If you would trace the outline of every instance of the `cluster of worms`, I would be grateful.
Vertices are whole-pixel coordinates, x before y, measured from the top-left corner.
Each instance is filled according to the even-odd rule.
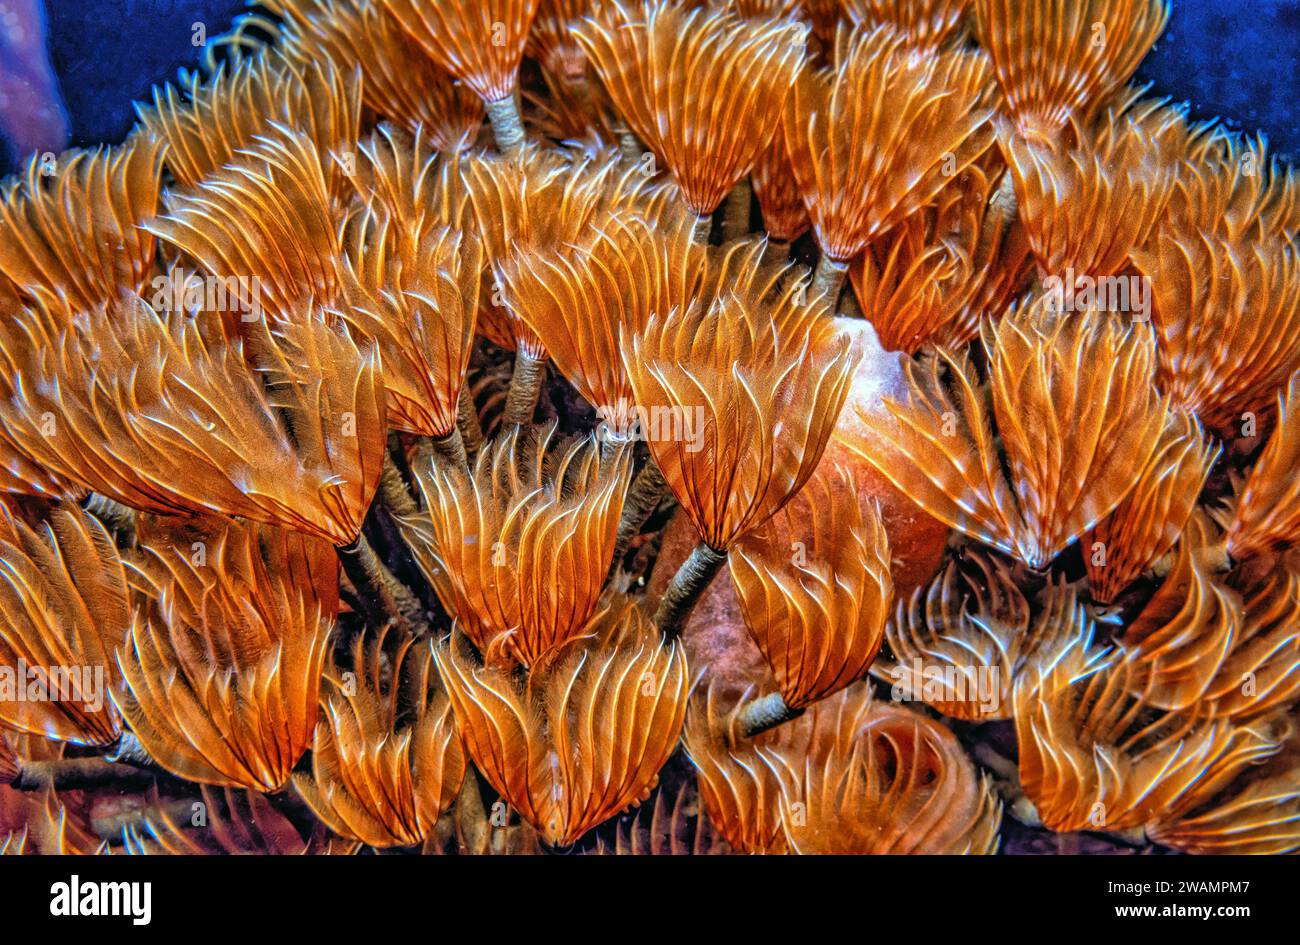
[[[1192,116],[1131,79],[1170,16],[1166,0],[265,0],[207,49],[203,67],[157,88],[125,143],[35,158],[0,190],[0,850],[7,853],[997,853],[1011,834],[1131,851],[1286,853],[1300,848],[1300,317],[1300,185],[1264,141]]]

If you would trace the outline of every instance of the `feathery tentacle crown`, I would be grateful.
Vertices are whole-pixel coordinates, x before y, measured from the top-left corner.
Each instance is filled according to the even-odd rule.
[[[783,135],[778,131],[768,146],[756,159],[752,176],[752,186],[761,211],[763,227],[770,239],[790,243],[797,239],[810,229],[811,222]]]
[[[927,588],[917,588],[909,602],[900,602],[895,616],[884,631],[892,659],[879,662],[872,672],[891,681],[898,697],[922,701],[948,717],[970,721],[1012,718],[1012,688],[1029,667],[1049,662],[1094,630],[1082,605],[1064,582],[1047,585],[1035,610],[1015,583],[1006,565],[988,555],[972,555],[966,568],[952,560]]]
[[[430,834],[442,812],[450,806],[466,773],[465,755],[446,693],[437,686],[430,647],[410,637],[387,646],[387,632],[381,631],[370,639],[359,635],[352,646],[350,674],[346,675],[336,665],[327,670],[322,695],[322,715],[314,731],[311,775],[294,774],[293,785],[315,814],[335,833],[375,847],[414,845]]]
[[[977,37],[990,58],[1008,110],[1023,137],[1049,141],[1074,117],[1085,120],[1095,113],[1097,107],[1125,84],[1163,31],[1170,15],[1169,0],[973,0]]]
[[[552,426],[533,434],[516,429],[481,451],[473,471],[435,467],[416,471],[431,515],[402,522],[419,562],[453,617],[490,663],[504,657],[532,668],[585,631],[596,609],[608,570],[629,476],[629,456],[624,452],[603,459],[593,438],[568,444],[553,443],[556,434]]]
[[[1029,248],[1022,229],[1010,227],[1000,201],[1000,186],[1006,172],[992,149],[941,190],[932,204],[910,215],[887,233],[872,241],[850,267],[849,276],[859,304],[886,349],[914,354],[928,344],[962,347],[975,338],[983,317],[1002,310],[1020,287],[1029,266]]]
[[[918,55],[899,34],[884,25],[872,31],[840,32],[835,64],[822,70],[805,64],[785,104],[782,125],[787,148],[821,251],[835,261],[848,262],[870,242],[931,201],[951,178],[976,160],[993,143],[991,79],[984,55],[959,50]]]
[[[907,403],[888,402],[888,417],[860,409],[860,418],[880,439],[870,448],[859,446],[862,456],[935,518],[1036,568],[1045,568],[1064,548],[1095,525],[1128,495],[1159,441],[1169,411],[1153,386],[1154,345],[1141,326],[1126,326],[1097,315],[1055,315],[1043,296],[1038,303],[1010,312],[996,325],[986,321],[982,335],[991,374],[986,387],[965,354],[938,348],[935,358],[904,365],[911,389]]]
[[[940,724],[903,707],[874,703],[869,686],[859,683],[817,704],[806,714],[784,726],[739,743],[710,696],[696,696],[687,720],[686,745],[700,776],[701,800],[711,821],[736,850],[753,853],[923,853],[984,854],[996,851],[1001,806],[987,779],[978,773],[953,735]]]
[[[538,0],[378,0],[436,63],[471,89],[487,104],[513,97],[530,26],[538,8]]]
[[[110,535],[98,521],[73,504],[55,509],[36,530],[0,506],[0,665],[7,677],[0,703],[0,724],[61,741],[98,745],[112,744],[122,732],[121,718],[108,695],[122,686],[114,655],[130,628],[131,612],[125,568]]]
[[[576,29],[576,38],[586,51],[617,110],[671,172],[691,209],[701,217],[712,213],[740,179],[748,174],[775,133],[782,108],[804,56],[804,27],[794,21],[747,21],[718,9],[685,9],[667,0],[612,0],[604,3]]]
[[[652,215],[611,210],[594,217],[591,233],[562,253],[534,250],[514,255],[502,269],[506,303],[546,349],[557,369],[597,411],[607,441],[622,441],[632,434],[639,419],[631,383],[621,357],[622,338],[643,331],[652,315],[688,305],[703,289],[709,259],[706,247],[693,241],[694,224],[686,213],[671,213],[655,221]]]
[[[151,758],[180,778],[215,785],[274,792],[284,785],[300,756],[311,746],[327,642],[333,622],[322,600],[292,576],[304,567],[307,550],[303,538],[281,530],[225,522],[214,527],[209,544],[146,546],[144,558],[132,564],[133,586],[146,600],[135,612],[129,637],[118,656],[128,691],[117,700],[119,708]]]
[[[1001,124],[999,138],[1013,180],[1021,219],[1041,272],[1062,281],[1071,276],[1101,278],[1117,275],[1128,267],[1132,251],[1144,245],[1159,223],[1176,181],[1172,157],[1185,147],[1185,122],[1180,112],[1149,103],[1125,109],[1110,109],[1092,124],[1075,130],[1076,146],[1070,147],[1026,137]]]
[[[1237,224],[1230,215],[1212,224],[1194,222],[1178,213],[1169,217],[1142,249],[1133,251],[1133,263],[1148,280],[1153,292],[1152,322],[1158,336],[1159,385],[1180,408],[1194,412],[1207,427],[1223,435],[1250,432],[1252,419],[1268,414],[1277,393],[1300,367],[1300,247],[1291,231],[1273,231],[1267,214],[1254,215],[1252,224]]]
[[[1120,650],[1101,652],[1085,637],[1061,657],[1018,680],[1014,695],[1014,712],[1019,744],[1020,781],[1043,824],[1056,831],[1147,828],[1178,818],[1204,804],[1252,764],[1276,752],[1280,731],[1277,722],[1243,725],[1214,718],[1201,711],[1153,713],[1141,694],[1133,695],[1139,668]]]
[[[363,106],[379,115],[427,134],[439,150],[454,151],[475,143],[485,118],[482,101],[471,89],[455,80],[444,68],[428,56],[381,0],[275,0],[261,3],[282,16],[280,54],[300,68],[321,60],[331,60],[343,73],[360,72]]]
[[[152,233],[198,262],[210,274],[256,286],[256,295],[243,319],[253,324],[264,315],[270,321],[294,322],[301,307],[328,303],[338,296],[342,247],[332,203],[338,191],[328,160],[307,135],[281,127],[250,145],[237,160],[185,190],[171,194],[167,214],[145,224]]]
[[[728,562],[747,628],[770,666],[786,706],[798,710],[829,696],[865,675],[881,644],[893,594],[887,538],[877,508],[859,501],[852,475],[842,469],[831,472],[819,469],[793,500],[767,522],[738,540]]]
[[[1300,771],[1294,759],[1294,736],[1291,751],[1280,753],[1262,766],[1258,772],[1246,775],[1246,785],[1229,792],[1226,798],[1208,803],[1199,808],[1153,824],[1146,832],[1152,841],[1186,853],[1199,854],[1242,854],[1265,855],[1293,854],[1300,850]]]
[[[537,360],[548,354],[539,336],[522,316],[528,304],[513,276],[516,258],[532,253],[551,259],[590,235],[592,227],[611,213],[640,211],[655,220],[664,211],[666,192],[648,184],[639,169],[623,167],[614,153],[583,154],[550,151],[527,145],[514,155],[472,155],[463,163],[463,174],[475,220],[482,235],[487,263],[504,304],[504,316],[507,348],[519,347]]]
[[[710,267],[711,292],[682,308],[653,314],[640,334],[624,333],[623,360],[639,406],[664,421],[648,438],[648,446],[661,472],[703,541],[719,552],[780,509],[812,476],[844,403],[856,359],[846,337],[836,329],[823,296],[808,297],[806,277],[787,268],[762,265],[763,242],[745,241],[725,248]]]
[[[155,255],[155,238],[139,226],[159,208],[163,147],[136,133],[123,146],[92,151],[72,151],[53,158],[37,155],[29,161],[24,176],[0,187],[0,301],[12,296],[11,302],[45,296],[62,295],[75,307],[93,307],[126,292],[142,290],[150,277]]]
[[[567,846],[592,827],[645,798],[656,783],[659,770],[677,745],[685,715],[690,681],[681,644],[662,640],[634,600],[615,600],[588,631],[590,639],[576,643],[522,680],[503,668],[475,666],[454,640],[436,650],[435,656],[469,754],[487,781],[552,845]]]
[[[319,535],[341,545],[354,539],[377,484],[384,429],[382,391],[372,351],[362,351],[317,318],[282,327],[264,347],[261,366],[272,386],[268,389],[248,367],[240,340],[208,339],[198,323],[177,312],[159,313],[138,296],[71,319],[36,307],[21,313],[0,343],[0,358],[11,368],[3,373],[5,437],[20,452],[61,476],[133,508],[163,514],[224,513]]]
[[[419,131],[410,137],[383,126],[359,147],[359,158],[352,182],[359,192],[373,195],[349,220],[344,237],[346,253],[340,274],[339,302],[330,312],[358,337],[375,343],[387,394],[388,425],[393,428],[442,439],[455,432],[459,398],[468,370],[480,300],[484,259],[481,241],[466,225],[467,194],[459,180],[459,163],[453,159],[439,160]]]
[[[362,115],[362,82],[359,74],[328,58],[296,64],[268,51],[232,66],[222,65],[205,84],[202,75],[191,75],[184,96],[173,84],[154,91],[153,107],[139,110],[143,134],[166,148],[166,165],[179,185],[193,189],[272,131],[275,124],[287,125],[304,134],[322,155],[351,145],[357,139]]]

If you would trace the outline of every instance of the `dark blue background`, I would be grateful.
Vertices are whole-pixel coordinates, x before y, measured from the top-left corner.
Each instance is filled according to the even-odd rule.
[[[1222,116],[1238,127],[1266,130],[1277,149],[1300,154],[1300,0],[1175,0],[1170,26],[1156,49],[1144,64],[1139,76],[1155,82],[1156,92],[1191,101],[1198,117]],[[196,63],[200,51],[191,46],[192,24],[204,21],[210,38],[222,33],[245,7],[241,0],[47,0],[52,58],[70,114],[74,145],[121,139],[133,120],[132,101],[146,99],[153,83],[174,77],[178,68]]]

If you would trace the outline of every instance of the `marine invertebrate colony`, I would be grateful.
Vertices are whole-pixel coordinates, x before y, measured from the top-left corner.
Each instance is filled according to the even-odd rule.
[[[171,853],[989,853],[1086,831],[1099,843],[1195,852],[1300,850],[1295,718],[1300,699],[1300,201],[1293,169],[1253,141],[1128,84],[1169,15],[1163,0],[267,0],[193,72],[156,90],[125,143],[35,160],[0,188],[0,852]]]

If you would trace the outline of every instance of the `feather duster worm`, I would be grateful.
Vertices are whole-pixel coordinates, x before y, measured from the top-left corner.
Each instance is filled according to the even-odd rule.
[[[1134,489],[1093,531],[1083,544],[1091,597],[1098,602],[1109,603],[1172,548],[1194,512],[1199,495],[1221,450],[1204,436],[1199,424],[1186,414],[1173,413],[1155,449],[1139,473]]]
[[[977,335],[982,317],[1004,307],[1027,273],[1028,247],[1021,229],[1012,230],[999,198],[1003,170],[991,168],[987,157],[971,165],[949,185],[943,188],[930,206],[913,213],[891,231],[873,241],[849,269],[850,280],[860,306],[886,349],[914,354],[928,343],[962,347]]]
[[[787,101],[782,122],[787,149],[820,247],[827,260],[818,273],[833,269],[841,279],[849,261],[871,241],[932,200],[954,174],[959,174],[993,143],[991,96],[987,61],[980,54],[958,51],[917,55],[898,34],[885,26],[870,32],[842,35],[836,66],[825,70],[804,67]],[[831,294],[836,283],[819,285]]]
[[[273,137],[261,138],[234,163],[187,190],[170,194],[169,213],[146,224],[149,230],[195,259],[208,273],[250,290],[241,318],[247,323],[263,317],[290,322],[307,299],[324,305],[338,297],[342,249],[331,196],[335,192],[321,154],[307,135],[282,129]]]
[[[212,547],[193,551],[189,548],[147,547],[144,559],[134,564],[134,586],[150,602],[136,611],[129,638],[118,656],[128,689],[118,700],[119,709],[153,760],[176,776],[206,784],[275,792],[284,784],[300,756],[311,746],[331,618],[303,585],[290,583],[294,560],[305,554],[302,538],[283,531],[228,523]]]
[[[1295,474],[1300,465],[1300,372],[1296,372],[1277,401],[1277,425],[1247,478],[1236,503],[1228,533],[1228,549],[1235,558],[1241,559],[1300,542],[1300,483]]]
[[[672,311],[653,313],[642,332],[624,338],[623,361],[639,405],[665,409],[693,424],[696,437],[651,436],[647,442],[659,468],[705,543],[719,552],[776,512],[812,475],[843,403],[856,359],[850,352],[848,340],[828,317],[824,299],[807,297],[807,280],[786,268],[760,265],[763,243],[748,241],[734,245],[717,261],[710,277],[717,294]]]
[[[586,51],[614,104],[628,124],[670,170],[691,209],[702,218],[712,213],[736,184],[748,174],[768,144],[803,57],[803,28],[792,22],[744,20],[717,9],[688,10],[664,0],[616,0],[602,4],[576,31],[576,38]]]
[[[377,337],[389,336],[389,390],[394,409],[407,411],[411,429],[435,429],[433,446],[446,457],[463,464],[462,450],[477,450],[483,439],[465,380],[475,327],[482,327],[486,315],[481,241],[473,234],[469,191],[461,174],[462,158],[458,151],[439,156],[418,126],[412,133],[383,124],[358,148],[358,159],[349,170],[349,181],[357,195],[342,239],[346,249],[343,294],[379,295],[377,310],[384,322],[372,325]],[[435,273],[424,272],[410,261],[431,250],[447,264]],[[437,289],[437,295],[394,293],[405,282]],[[462,430],[446,426],[445,404],[456,404]],[[441,317],[428,320],[430,299],[441,308]],[[355,328],[374,319],[354,316]],[[345,305],[340,317],[350,317]]]
[[[184,96],[172,84],[155,91],[152,109],[140,109],[141,128],[150,139],[166,146],[166,165],[178,183],[184,188],[196,188],[201,181],[237,159],[240,152],[271,132],[276,123],[302,132],[321,154],[350,147],[357,140],[361,119],[362,82],[358,73],[340,71],[327,58],[295,65],[266,52],[228,68],[224,64],[206,84],[200,75],[191,76]]]
[[[135,134],[123,147],[68,152],[56,158],[32,158],[24,177],[0,188],[0,298],[6,289],[31,299],[40,294],[65,296],[73,306],[92,307],[117,296],[119,292],[142,290],[151,274],[155,252],[155,238],[138,225],[158,211],[163,148]]]
[[[1131,668],[1134,689],[1151,707],[1168,710],[1190,709],[1202,701],[1241,633],[1244,614],[1240,596],[1216,580],[1202,552],[1207,540],[1201,525],[1193,521],[1182,536],[1173,568],[1147,605],[1127,627],[1121,639],[1127,650],[1125,657]]]
[[[839,469],[837,483],[831,479],[836,473],[818,471],[788,505],[765,523],[738,540],[729,558],[731,574],[747,627],[771,667],[786,708],[797,711],[831,695],[865,675],[880,646],[893,595],[887,538],[876,507],[860,503],[851,474]]]
[[[712,270],[715,297],[651,316],[643,332],[622,340],[622,358],[640,409],[658,413],[660,429],[648,435],[648,446],[657,467],[702,540],[662,598],[655,621],[665,633],[676,634],[695,602],[724,562],[726,549],[741,535],[763,523],[803,486],[818,465],[846,397],[857,360],[847,337],[838,330],[823,296],[808,297],[806,279],[795,274],[778,285],[788,270],[759,264],[765,244],[749,240],[728,248]]]
[[[430,513],[428,518],[402,521],[421,565],[451,614],[490,663],[502,654],[530,668],[581,633],[596,610],[612,554],[614,540],[629,476],[629,457],[623,452],[603,461],[592,438],[563,447],[553,445],[554,427],[547,427],[534,438],[516,428],[480,453],[474,469],[440,468],[416,470]]]
[[[1099,105],[1125,84],[1164,29],[1170,13],[1169,0],[973,0],[977,37],[990,57],[1009,112],[1023,137],[1050,140],[1064,127],[1072,116],[1082,121],[1094,114]]]
[[[725,719],[718,716],[712,697],[697,697],[688,720],[685,743],[699,774],[701,801],[711,822],[736,850],[753,853],[993,853],[997,846],[1001,806],[987,781],[979,776],[953,735],[937,723],[900,706],[874,704],[868,685],[859,683],[830,697],[793,722],[738,744]]]
[[[331,620],[339,613],[341,604],[339,560],[334,547],[323,539],[291,531],[279,534],[280,529],[264,526],[254,526],[272,537],[259,540],[259,547],[270,572],[288,586],[302,589],[307,597],[320,602],[322,613]],[[206,561],[209,550],[226,542],[229,523],[226,518],[217,516],[161,516],[139,512],[136,517],[138,548],[179,549],[183,554],[195,556],[196,561]]]
[[[922,701],[948,717],[971,721],[1011,718],[1011,690],[1028,665],[1049,662],[1092,630],[1083,607],[1065,583],[1051,583],[1045,590],[1039,611],[1032,615],[1029,603],[1013,581],[1006,564],[985,555],[968,555],[971,566],[963,568],[953,560],[927,588],[918,588],[908,603],[900,602],[895,618],[886,627],[886,637],[893,660],[884,662],[873,671],[893,682],[895,697]]]
[[[35,530],[0,508],[0,724],[54,739],[92,745],[111,745],[122,733],[121,718],[108,697],[122,686],[114,656],[132,622],[125,569],[110,535],[97,520],[73,505],[59,507]]]
[[[1246,569],[1231,572],[1223,581],[1211,574],[1216,551],[1208,542],[1204,526],[1194,519],[1183,536],[1173,568],[1147,605],[1129,625],[1122,638],[1132,670],[1134,691],[1151,705],[1171,709],[1202,708],[1216,717],[1236,720],[1253,719],[1294,700],[1300,688],[1300,575],[1289,557],[1274,563],[1265,574],[1252,574]]]
[[[647,798],[682,731],[689,688],[688,669],[680,646],[661,640],[634,600],[613,601],[586,630],[591,639],[556,654],[546,667],[535,668],[524,681],[494,667],[477,668],[453,641],[434,653],[470,756],[487,781],[551,845],[568,845],[614,814]]]
[[[370,111],[428,134],[438,150],[458,150],[475,142],[485,117],[482,102],[474,92],[460,84],[430,58],[401,25],[391,11],[376,0],[275,0],[261,3],[284,18],[278,52],[301,69],[314,62],[329,60],[343,73],[360,72],[363,103]],[[330,142],[316,140],[322,151],[328,151]]]
[[[1293,854],[1300,850],[1300,770],[1294,755],[1294,738],[1290,750],[1280,753],[1247,777],[1245,785],[1231,789],[1225,796],[1189,813],[1161,819],[1146,829],[1147,836],[1154,842],[1186,853],[1211,855],[1234,854],[1270,855]]]
[[[1159,384],[1176,405],[1195,412],[1206,426],[1223,433],[1248,424],[1256,414],[1266,413],[1276,392],[1300,366],[1300,247],[1286,238],[1230,240],[1201,229],[1188,234],[1165,228],[1142,250],[1132,254],[1135,264],[1150,281],[1154,295],[1153,322],[1159,338]]]
[[[545,151],[530,145],[509,156],[473,156],[464,163],[464,177],[491,269],[505,306],[504,317],[494,311],[482,314],[483,333],[508,348],[517,349],[515,373],[503,422],[506,426],[531,421],[544,373],[546,351],[540,338],[519,315],[527,303],[509,277],[515,271],[510,263],[516,256],[531,252],[550,256],[585,237],[604,210],[640,206],[648,213],[667,196],[661,190],[656,201],[638,168],[620,167],[616,154],[578,155]],[[488,330],[497,320],[504,321],[504,332]]]
[[[352,672],[345,678],[336,667],[325,676],[322,717],[316,726],[312,750],[312,776],[294,775],[293,785],[319,819],[338,835],[376,847],[413,845],[422,841],[454,799],[466,774],[464,751],[453,723],[450,700],[443,691],[431,687],[432,650],[410,638],[400,641],[391,653],[386,653],[384,631],[369,640],[359,635],[352,649]]]
[[[515,156],[472,155],[463,163],[463,177],[496,283],[504,288],[503,267],[517,254],[529,251],[553,253],[584,236],[600,209],[605,206],[609,187],[620,173],[617,160],[612,154],[599,159],[575,155],[573,160],[559,153],[528,146]],[[522,305],[507,307],[507,342],[501,346],[522,351],[535,361],[545,360],[546,350],[534,333],[514,314]]]
[[[342,307],[335,314],[360,338],[372,341],[378,354],[387,397],[388,426],[442,440],[457,434],[458,405],[469,364],[480,294],[483,257],[481,244],[473,234],[444,227],[430,232],[416,243],[397,229],[401,221],[367,213],[356,237],[356,247],[343,273]]]
[[[1076,131],[1074,147],[1022,137],[1004,123],[998,136],[1014,185],[1020,217],[1041,272],[1060,280],[1083,277],[1106,278],[1126,269],[1132,249],[1143,245],[1160,220],[1175,183],[1174,162],[1167,156],[1181,141],[1185,124],[1182,113],[1150,103],[1123,111],[1112,109],[1092,126]],[[1073,296],[1075,285],[1065,287]],[[1138,300],[1127,299],[1130,308]]]
[[[35,308],[19,315],[0,338],[0,362],[13,366],[3,374],[5,435],[17,449],[57,474],[133,508],[165,514],[224,513],[296,529],[343,545],[355,538],[377,484],[383,445],[383,394],[373,352],[364,352],[316,318],[287,327],[264,346],[265,369],[275,384],[270,391],[247,369],[240,341],[206,340],[199,325],[180,314],[161,315],[137,297],[72,319]]]
[[[840,0],[845,12],[854,24],[864,24],[871,29],[879,25],[889,25],[918,47],[935,48],[943,45],[955,36],[961,28],[962,19],[971,0]]]
[[[989,355],[990,390],[984,389],[968,357],[940,348],[932,361],[904,365],[913,391],[907,404],[889,403],[890,418],[859,411],[862,421],[879,437],[861,455],[932,516],[1040,570],[1128,495],[1158,442],[1167,417],[1167,406],[1152,387],[1154,344],[1140,327],[1125,327],[1097,312],[1055,316],[1041,301],[983,326],[984,346]]]
[[[524,138],[515,99],[519,67],[539,0],[379,0],[435,63],[466,85],[484,101],[500,150],[513,151],[523,144]]]
[[[509,306],[536,336],[559,371],[598,412],[607,440],[626,440],[638,420],[631,383],[621,358],[621,337],[642,331],[653,313],[688,305],[702,290],[709,259],[706,247],[692,241],[694,224],[684,213],[658,223],[628,212],[612,211],[596,216],[591,234],[562,254],[532,251],[516,255],[503,270]]]
[[[1018,735],[1020,783],[1044,825],[1055,831],[1098,830],[1116,831],[1139,827],[1195,809],[1218,792],[1253,763],[1277,751],[1277,731],[1274,725],[1242,726],[1195,712],[1152,715],[1146,702],[1134,695],[1134,664],[1123,659],[1123,651],[1099,652],[1086,637],[1059,659],[1019,679],[1014,692],[1014,716]]]
[[[917,854],[992,854],[997,850],[1001,805],[987,778],[979,774],[951,732],[940,724],[900,706],[874,706],[864,718],[853,719],[847,696],[836,728],[815,754],[774,752],[782,770],[782,822],[786,841],[792,853]]]

